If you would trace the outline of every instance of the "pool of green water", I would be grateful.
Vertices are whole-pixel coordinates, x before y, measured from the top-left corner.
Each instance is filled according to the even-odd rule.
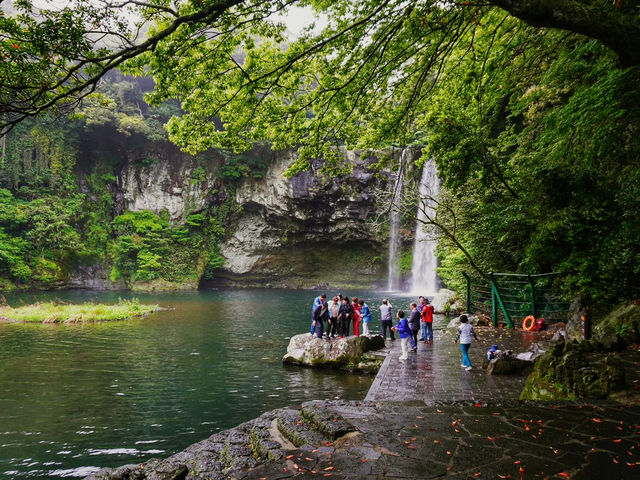
[[[359,399],[365,396],[374,377],[295,367],[285,367],[280,363],[291,335],[308,331],[312,300],[318,291],[220,290],[182,293],[143,294],[75,291],[8,295],[7,299],[12,306],[57,298],[75,302],[87,301],[114,302],[119,298],[139,298],[141,302],[156,303],[172,309],[129,321],[78,325],[0,324],[0,478],[29,478],[48,479],[85,476],[100,467],[141,462],[151,457],[165,457],[216,432],[236,425],[270,409],[296,404],[306,400],[332,398]],[[379,330],[378,304],[384,293],[366,292],[365,297],[374,312],[372,330]],[[394,306],[409,303],[407,298],[393,298]]]

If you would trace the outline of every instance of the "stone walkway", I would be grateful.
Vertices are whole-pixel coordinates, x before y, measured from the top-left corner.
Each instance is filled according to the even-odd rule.
[[[542,333],[524,333],[520,331],[488,328],[476,328],[480,340],[473,343],[469,353],[474,368],[468,372],[461,368],[461,354],[459,344],[454,344],[454,337],[452,333],[444,330],[435,332],[433,345],[427,345],[419,341],[417,354],[410,352],[408,360],[404,362],[399,361],[400,351],[400,340],[388,341],[389,352],[366,397],[367,401],[420,401],[430,405],[440,401],[476,400],[480,401],[497,400],[516,400],[524,385],[526,376],[502,375],[488,375],[481,367],[488,348],[493,344],[498,344],[501,349],[511,349],[515,353],[526,351],[530,344],[549,336]]]

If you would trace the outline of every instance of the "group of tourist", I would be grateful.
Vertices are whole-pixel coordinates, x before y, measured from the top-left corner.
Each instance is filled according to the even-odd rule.
[[[310,334],[320,338],[328,339],[349,336],[351,327],[354,335],[359,336],[362,325],[362,335],[370,336],[371,309],[363,299],[354,296],[352,300],[340,293],[327,301],[327,296],[323,294],[315,298],[313,303]],[[417,351],[418,334],[422,329],[421,340],[429,344],[433,344],[433,316],[434,310],[428,299],[420,295],[418,303],[411,303],[409,316],[407,320],[410,331],[409,340],[413,351]],[[388,299],[384,299],[380,306],[382,334],[383,338],[387,339],[387,330],[391,340],[395,340],[394,331],[398,331],[402,339],[402,334],[393,324],[392,306]],[[403,310],[398,310],[398,321],[406,316]]]
[[[332,338],[349,336],[351,327],[355,336],[360,336],[360,327],[362,324],[362,335],[370,336],[371,309],[363,299],[355,297],[350,301],[349,297],[338,294],[328,301],[326,295],[322,294],[315,298],[313,302],[310,335],[329,340]],[[392,305],[388,299],[383,299],[380,308],[382,336],[386,340],[388,330],[391,341],[395,340],[394,332],[398,333],[401,340],[401,347],[402,353],[398,360],[407,361],[409,351],[417,352],[418,340],[422,341],[429,345],[433,344],[433,320],[434,308],[426,297],[420,296],[417,303],[411,303],[408,317],[402,309],[396,312],[397,324],[393,325]],[[470,324],[466,315],[461,315],[460,320],[461,324],[456,337],[456,342],[460,341],[462,356],[462,367],[468,371],[472,369],[468,354],[473,337],[477,338]],[[421,339],[417,337],[421,331]]]
[[[362,335],[370,336],[369,324],[371,320],[371,311],[369,306],[361,299],[355,297],[350,301],[349,297],[343,296],[340,293],[327,302],[326,295],[322,294],[314,299],[312,310],[312,318],[310,332],[311,335],[315,335],[319,338],[324,337],[328,339],[337,337],[342,338],[348,335],[353,324],[353,335],[360,336],[360,327],[362,324]]]

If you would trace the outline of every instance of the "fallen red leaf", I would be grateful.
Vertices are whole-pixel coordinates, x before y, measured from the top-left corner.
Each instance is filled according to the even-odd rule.
[[[286,455],[286,460],[288,460],[294,457],[296,455],[288,455],[287,457]]]
[[[477,472],[473,474],[473,477],[477,478],[477,477],[481,476],[481,472]]]
[[[565,478],[569,478],[570,475],[568,473],[564,472],[560,472],[559,474],[558,472],[558,475]]]

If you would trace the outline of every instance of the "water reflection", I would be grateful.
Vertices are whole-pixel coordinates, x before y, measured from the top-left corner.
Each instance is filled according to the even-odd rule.
[[[264,411],[317,398],[362,399],[365,395],[374,377],[349,375],[338,372],[281,366],[281,360],[291,335],[308,330],[311,300],[319,292],[237,290],[158,294],[101,293],[80,291],[8,296],[11,305],[58,298],[69,301],[115,301],[119,298],[139,297],[141,301],[175,307],[175,310],[158,312],[150,317],[123,322],[79,325],[42,325],[0,324],[0,478],[41,478],[82,477],[101,466],[138,462],[154,455],[168,455],[216,432],[247,420]],[[366,299],[374,312],[373,331],[379,331],[377,308],[383,294],[355,292]],[[393,298],[394,307],[409,302],[407,298]]]

